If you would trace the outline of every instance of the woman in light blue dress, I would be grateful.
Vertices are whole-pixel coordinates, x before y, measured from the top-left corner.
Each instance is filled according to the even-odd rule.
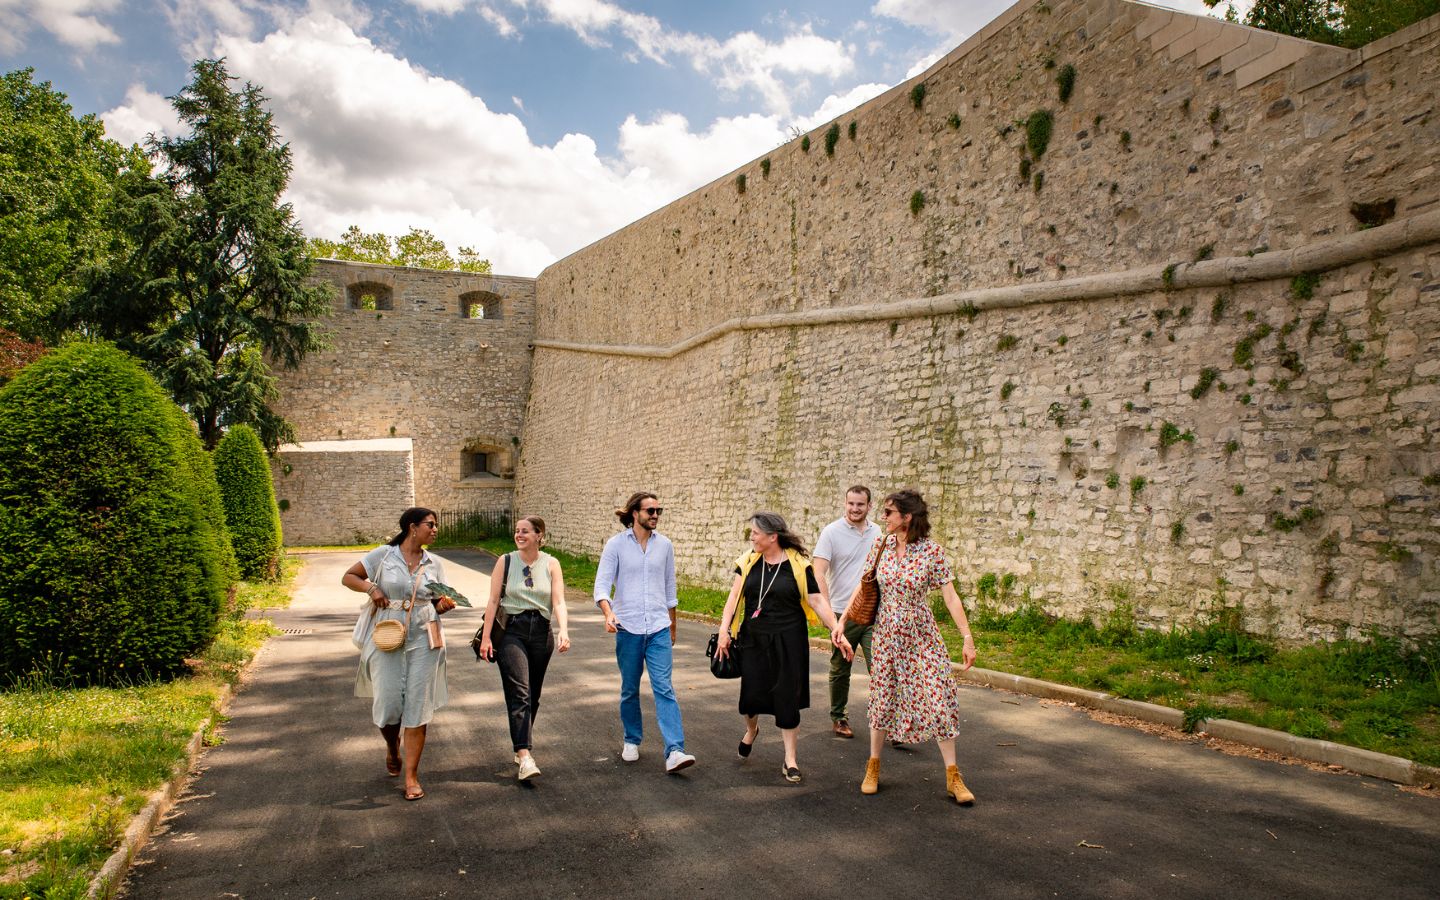
[[[355,687],[356,696],[373,697],[372,716],[386,744],[386,771],[392,777],[404,774],[404,797],[416,801],[425,795],[418,778],[418,769],[425,742],[426,727],[436,711],[447,702],[443,633],[439,629],[439,616],[456,606],[451,599],[435,596],[425,585],[431,582],[445,583],[443,566],[424,549],[436,536],[438,526],[435,511],[417,506],[404,511],[399,520],[400,530],[390,542],[367,553],[342,576],[341,583],[349,589],[367,594],[372,614],[361,621],[367,624],[356,631],[355,641],[362,651]],[[378,650],[371,637],[375,623],[389,619],[407,622],[408,626],[404,647],[388,652]],[[442,646],[432,647],[431,624]]]

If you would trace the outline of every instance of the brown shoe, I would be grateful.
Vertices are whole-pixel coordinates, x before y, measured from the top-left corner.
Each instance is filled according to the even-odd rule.
[[[947,794],[953,797],[956,802],[962,805],[972,805],[976,799],[974,795],[966,786],[956,766],[946,766],[946,775]]]
[[[833,722],[833,732],[836,737],[849,739],[854,737],[854,734],[846,719],[840,719]]]
[[[860,789],[862,794],[874,794],[878,792],[879,786],[880,764],[880,759],[872,757],[867,760],[866,772]]]

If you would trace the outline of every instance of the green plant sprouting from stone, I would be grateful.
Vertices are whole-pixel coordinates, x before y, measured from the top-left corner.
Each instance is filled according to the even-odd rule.
[[[1060,68],[1056,76],[1056,81],[1058,88],[1058,98],[1062,104],[1068,104],[1073,93],[1077,71],[1073,65],[1067,63]]]
[[[926,198],[922,190],[917,190],[912,193],[909,202],[909,208],[912,216],[917,216],[924,208],[926,204]]]
[[[737,175],[735,183],[736,183],[737,193],[742,195],[746,193],[747,185],[747,177],[745,173],[741,173]]]
[[[839,141],[840,137],[840,129],[838,123],[832,123],[826,131],[824,137],[824,147],[827,156],[834,157],[835,148]]]
[[[771,160],[768,156],[761,160],[760,165],[762,177],[768,179],[771,169]]]
[[[913,86],[909,94],[909,98],[913,108],[917,110],[922,109],[926,95],[926,84],[922,81]]]
[[[1031,113],[1025,123],[1026,147],[1033,159],[1037,161],[1042,157],[1048,148],[1054,125],[1054,117],[1049,109],[1040,109]]]
[[[1202,369],[1196,383],[1189,392],[1192,399],[1198,400],[1203,397],[1218,380],[1220,373],[1217,368],[1207,367]]]

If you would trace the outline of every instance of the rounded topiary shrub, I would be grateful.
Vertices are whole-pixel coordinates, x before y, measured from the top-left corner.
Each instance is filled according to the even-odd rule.
[[[211,463],[187,418],[132,358],[108,344],[72,343],[29,366],[0,390],[0,573],[0,681],[37,671],[48,678],[86,683],[116,683],[174,674],[211,639],[235,568]]]
[[[231,426],[214,451],[214,465],[230,537],[241,576],[249,580],[273,578],[277,572],[282,539],[281,524],[269,465],[260,440],[252,427],[243,424]]]

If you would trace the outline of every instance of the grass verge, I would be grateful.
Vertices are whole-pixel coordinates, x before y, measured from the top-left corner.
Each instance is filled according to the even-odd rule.
[[[44,897],[48,900],[84,897],[91,878],[113,851],[130,821],[181,760],[192,733],[214,714],[224,687],[234,683],[244,666],[274,629],[267,620],[247,618],[248,610],[278,608],[289,603],[289,588],[302,562],[287,557],[278,583],[240,583],[209,650],[192,664],[192,675],[164,683],[143,683],[113,688],[75,688],[30,678],[0,693],[0,845],[12,851],[0,857],[0,898]]]
[[[1131,610],[1122,605],[1098,626],[1093,621],[1056,618],[1024,600],[1013,610],[1002,612],[993,577],[981,580],[982,603],[969,596],[965,601],[977,642],[978,666],[1169,706],[1184,711],[1190,726],[1207,717],[1220,717],[1403,757],[1429,766],[1440,766],[1440,638],[1411,648],[1379,635],[1367,640],[1285,647],[1244,632],[1241,609],[1219,603],[1216,612],[1196,626],[1163,632],[1138,629]],[[550,550],[561,562],[572,598],[589,596],[597,567],[594,559]],[[729,591],[682,583],[679,589],[680,609],[719,617]],[[961,638],[936,594],[931,602],[953,660],[960,659]],[[508,537],[480,545],[497,554],[514,548]],[[824,629],[811,628],[812,635],[825,635]]]

